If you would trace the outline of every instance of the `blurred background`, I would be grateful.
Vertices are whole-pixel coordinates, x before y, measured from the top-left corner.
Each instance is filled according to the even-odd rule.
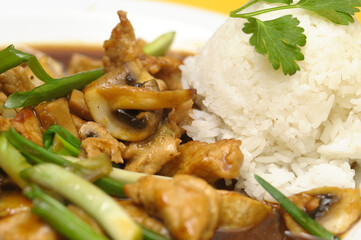
[[[249,1],[247,0],[161,0],[159,1],[173,2],[182,4],[191,5],[197,7],[214,11],[221,13],[228,14],[229,12],[238,8],[247,2]],[[359,13],[355,15],[357,17],[360,22],[361,20],[361,13]]]

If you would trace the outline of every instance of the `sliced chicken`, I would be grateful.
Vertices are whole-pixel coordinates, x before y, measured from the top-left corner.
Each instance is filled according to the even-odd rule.
[[[49,127],[54,124],[59,125],[63,127],[75,136],[78,137],[78,133],[70,113],[68,102],[65,98],[60,98],[49,102],[45,102],[41,103],[35,107],[35,109],[37,116],[40,121],[42,126],[45,130]]]
[[[268,216],[272,213],[272,207],[265,204],[259,201],[254,200],[239,193],[231,191],[219,190],[218,193],[221,197],[221,208],[220,216],[219,227],[224,228],[238,228],[245,229],[250,228],[260,223]]]
[[[89,121],[93,120],[89,110],[85,102],[84,98],[84,94],[83,92],[76,89],[74,89],[71,94],[69,100],[69,108],[71,113],[77,116]]]
[[[221,140],[214,143],[207,143],[196,141],[191,141],[185,144],[182,144],[177,150],[181,153],[176,158],[163,166],[160,172],[161,175],[172,176],[176,174],[187,174],[201,177],[210,183],[214,183],[217,180],[222,178],[227,179],[237,178],[239,174],[239,170],[243,160],[243,155],[240,149],[241,141],[233,139],[224,139],[226,140]]]
[[[131,198],[134,203],[145,208],[149,214],[157,216],[163,220],[172,237],[178,240],[206,240],[211,239],[218,225],[220,212],[219,205],[220,201],[219,196],[215,190],[211,186],[201,179],[186,175],[177,175],[171,180],[162,179],[152,176],[147,176],[140,179],[135,184],[126,185],[124,189],[126,194]]]
[[[94,122],[87,122],[80,127],[79,134],[82,139],[81,147],[89,159],[90,158],[95,157],[102,154],[106,153],[108,155],[112,162],[117,163],[123,163],[122,152],[125,148],[125,145],[113,138],[107,130],[99,124]]]
[[[15,118],[11,120],[11,125],[23,136],[29,140],[41,146],[43,146],[41,125],[39,120],[32,109],[28,108],[25,108],[18,112],[18,113]]]
[[[10,129],[11,123],[10,124],[11,119],[5,118],[4,117],[0,115],[0,131],[6,131]]]
[[[69,74],[73,74],[85,71],[87,71],[95,69],[102,67],[102,61],[97,59],[95,59],[85,55],[77,53],[76,53],[72,55],[72,56],[69,63]]]
[[[124,209],[132,218],[134,220],[138,223],[141,224],[154,232],[166,237],[169,237],[169,232],[162,222],[158,219],[155,218],[151,216],[142,208],[136,205],[131,201],[127,200],[121,200],[117,199],[118,202]]]
[[[11,191],[7,190],[2,192],[0,198],[0,216],[1,218],[12,215],[22,212],[26,211],[30,211],[32,206],[32,202],[30,200],[23,196],[23,194],[19,191],[14,191],[16,190]]]
[[[56,240],[61,239],[59,235],[48,225],[42,222],[39,218],[34,215],[29,211],[25,211],[0,219],[0,239],[13,240]]]
[[[27,72],[27,67],[18,66],[16,67],[11,69],[1,74],[0,75],[0,91],[2,91],[7,95],[9,95],[15,92],[20,91],[27,91],[32,89],[35,87],[28,77]]]
[[[168,117],[167,122],[157,129],[157,131],[150,137],[144,141],[136,142],[129,144],[125,151],[123,152],[123,156],[126,160],[126,164],[125,169],[127,170],[152,174],[157,173],[162,167],[166,163],[172,160],[179,155],[178,148],[181,142],[180,138],[184,132],[182,126],[190,121],[189,114],[193,105],[193,101],[190,100],[173,108]]]
[[[133,27],[127,17],[127,13],[123,11],[118,11],[118,15],[120,20],[120,22],[112,31],[110,39],[105,41],[103,46],[105,50],[103,60],[103,64],[106,72],[107,72],[115,68],[123,65],[124,63],[129,62],[134,60],[138,54],[138,51]]]

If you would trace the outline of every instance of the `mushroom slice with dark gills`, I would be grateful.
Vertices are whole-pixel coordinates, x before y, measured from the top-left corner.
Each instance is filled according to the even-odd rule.
[[[343,233],[348,230],[355,221],[360,218],[361,210],[361,206],[360,189],[342,189],[335,187],[323,187],[300,193],[289,198],[298,206],[325,228],[333,234],[338,235]],[[296,234],[303,232],[307,232],[299,225],[298,225],[288,213],[284,213],[284,217],[287,228],[292,232]]]
[[[161,119],[161,113],[163,108],[169,108],[187,101],[191,99],[195,96],[195,90],[155,91],[145,88],[148,84],[147,82],[138,85],[143,87],[120,85],[113,85],[90,88],[86,90],[84,95],[86,103],[94,120],[107,128],[112,135],[116,138],[127,141],[140,141],[145,139],[151,135],[157,129]]]

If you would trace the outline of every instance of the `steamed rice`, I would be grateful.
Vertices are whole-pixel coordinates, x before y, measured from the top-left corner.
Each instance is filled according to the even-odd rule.
[[[274,70],[266,57],[255,52],[254,47],[249,44],[250,35],[241,31],[246,20],[230,18],[218,29],[196,56],[187,58],[182,69],[182,82],[185,87],[198,89],[200,110],[195,110],[191,115],[194,120],[191,125],[185,127],[189,136],[196,140],[211,142],[227,138],[236,138],[243,141],[242,148],[244,159],[237,185],[237,189],[244,189],[249,195],[261,199],[266,195],[264,191],[256,182],[252,174],[258,174],[288,195],[322,186],[355,187],[355,165],[361,157],[361,73],[361,26],[358,22],[347,26],[336,25],[305,10],[295,9],[258,16],[261,20],[271,19],[288,14],[292,14],[299,19],[307,37],[306,47],[301,48],[306,60],[298,62],[302,70],[291,76],[285,76],[281,70]],[[253,9],[269,7],[267,3],[257,3]]]

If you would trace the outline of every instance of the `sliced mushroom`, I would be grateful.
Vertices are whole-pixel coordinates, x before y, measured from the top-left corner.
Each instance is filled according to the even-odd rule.
[[[334,234],[337,235],[341,234],[348,230],[353,223],[360,217],[361,211],[361,206],[360,189],[342,189],[334,187],[323,187],[304,192],[291,197],[290,198],[296,205],[302,209],[329,231]],[[301,226],[297,224],[289,214],[284,213],[284,217],[286,225],[290,231],[297,234],[305,231]]]
[[[93,116],[97,107],[98,109],[98,104],[94,103],[94,98],[100,98],[104,100],[112,111],[116,111],[118,109],[128,109],[149,110],[153,110],[165,108],[169,108],[187,101],[193,99],[196,93],[196,90],[192,89],[183,90],[165,91],[158,92],[149,90],[145,88],[142,88],[130,86],[106,86],[102,87],[88,89],[85,93],[85,99],[88,106]]]

